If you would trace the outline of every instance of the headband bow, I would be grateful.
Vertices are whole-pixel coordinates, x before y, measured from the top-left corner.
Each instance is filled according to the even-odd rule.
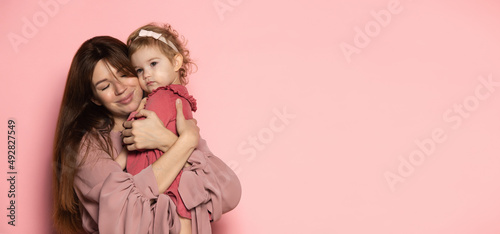
[[[161,41],[169,46],[178,53],[180,53],[173,43],[169,40],[166,40],[165,37],[162,36],[162,34],[147,30],[141,29],[136,39],[140,37],[151,37],[157,40]]]

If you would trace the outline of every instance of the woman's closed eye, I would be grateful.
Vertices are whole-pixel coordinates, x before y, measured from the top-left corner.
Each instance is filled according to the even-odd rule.
[[[104,87],[100,88],[101,91],[103,91],[107,89],[110,85],[111,84],[108,84]]]
[[[120,72],[115,75],[118,77],[123,78],[128,77],[125,73]]]

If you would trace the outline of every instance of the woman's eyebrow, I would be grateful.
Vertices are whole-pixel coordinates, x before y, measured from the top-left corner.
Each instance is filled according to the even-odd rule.
[[[97,82],[96,82],[94,86],[98,86],[97,85],[108,80],[109,79],[105,78],[101,80]]]

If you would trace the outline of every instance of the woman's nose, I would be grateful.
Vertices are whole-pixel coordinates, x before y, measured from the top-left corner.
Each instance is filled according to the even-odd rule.
[[[126,89],[126,86],[119,81],[118,80],[115,84],[115,94],[118,95],[122,94]]]

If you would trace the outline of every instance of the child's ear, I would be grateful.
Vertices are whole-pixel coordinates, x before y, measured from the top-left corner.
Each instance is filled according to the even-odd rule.
[[[179,53],[177,53],[174,57],[174,65],[173,63],[174,67],[174,71],[178,72],[181,67],[182,67],[183,63],[183,56]]]
[[[91,101],[95,104],[99,106],[102,106],[102,103],[98,100],[94,98],[91,98]]]

